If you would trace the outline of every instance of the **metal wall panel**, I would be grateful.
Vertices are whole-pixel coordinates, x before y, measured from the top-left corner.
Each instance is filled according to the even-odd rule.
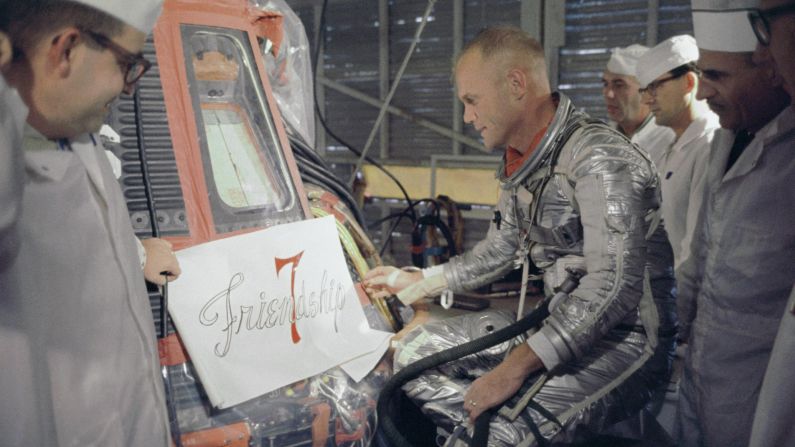
[[[650,31],[657,36],[657,42],[677,34],[692,33],[692,22],[689,0],[566,0],[566,46],[560,49],[559,89],[571,97],[576,105],[598,118],[607,118],[601,90],[601,76],[610,54],[610,48],[627,46],[634,43],[647,44]],[[656,14],[658,19],[657,23],[649,23],[649,14]],[[657,7],[656,11],[648,9],[650,4]]]

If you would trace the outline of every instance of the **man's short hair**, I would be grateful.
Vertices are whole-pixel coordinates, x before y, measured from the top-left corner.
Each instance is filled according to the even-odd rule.
[[[111,37],[121,34],[124,29],[124,22],[103,12],[82,4],[66,0],[0,0],[0,29],[9,35],[16,48],[28,50],[38,44],[47,33],[71,26],[81,27]]]
[[[684,75],[689,72],[693,72],[695,74],[699,76],[700,72],[695,61],[684,64],[672,69],[668,72],[670,76],[679,77]]]
[[[457,65],[462,56],[472,51],[478,50],[484,61],[489,61],[503,64],[510,63],[520,65],[529,72],[540,69],[545,72],[544,49],[538,41],[519,28],[505,25],[486,28],[482,30],[470,41],[464,47],[456,58],[454,67]]]

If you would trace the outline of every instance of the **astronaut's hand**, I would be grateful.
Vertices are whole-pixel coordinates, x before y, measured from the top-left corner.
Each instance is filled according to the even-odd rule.
[[[444,290],[448,288],[448,284],[444,274],[437,274],[420,280],[408,286],[397,293],[397,298],[405,305],[410,305],[424,298],[429,298],[439,296]]]
[[[146,253],[146,262],[144,266],[144,275],[147,280],[155,284],[160,285],[165,284],[165,278],[162,272],[167,272],[168,280],[172,281],[177,279],[181,273],[179,263],[172,249],[171,243],[165,240],[157,238],[140,240]]]
[[[423,279],[422,271],[405,271],[392,266],[383,266],[374,268],[365,275],[363,282],[366,291],[372,298],[384,298],[395,294],[409,286]]]
[[[525,342],[513,349],[504,361],[491,371],[474,381],[464,395],[464,410],[468,412],[470,422],[474,422],[481,413],[498,406],[513,396],[521,387],[526,378],[533,372],[543,367],[541,361]]]

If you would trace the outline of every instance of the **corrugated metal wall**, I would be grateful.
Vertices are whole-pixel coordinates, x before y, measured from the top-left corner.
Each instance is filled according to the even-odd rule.
[[[568,0],[566,4],[566,22],[565,26],[566,46],[560,49],[559,89],[569,95],[577,106],[586,110],[595,117],[606,118],[604,102],[601,92],[601,75],[609,57],[611,48],[627,46],[634,43],[651,45],[677,34],[692,33],[692,23],[689,0],[663,0],[651,2],[647,0]],[[657,17],[658,21],[649,23],[650,14]],[[658,3],[656,10],[648,8],[653,3]]]
[[[611,48],[635,43],[652,44],[676,34],[692,32],[689,0],[567,0],[566,4],[565,45],[559,51],[559,88],[574,98],[576,104],[599,117],[604,117],[600,78]],[[349,0],[330,0],[327,11],[323,69],[326,77],[374,97],[379,97],[379,18],[377,1]],[[438,1],[393,100],[395,106],[442,125],[452,128],[454,95],[450,79],[450,69],[453,50],[453,1]],[[451,140],[402,118],[389,116],[389,158],[393,161],[417,163],[436,153],[451,154]],[[376,108],[330,89],[325,89],[325,102],[323,106],[329,126],[346,141],[360,148],[364,145],[378,113]],[[407,50],[427,4],[426,0],[389,1],[389,38],[388,51],[391,83]],[[465,0],[463,9],[464,41],[468,40],[482,27],[503,23],[520,25],[521,0]],[[295,10],[302,19],[313,43],[316,24],[315,6],[302,2]],[[349,156],[329,137],[326,150],[335,156]],[[478,154],[477,150],[464,147],[462,153]],[[378,149],[371,149],[370,154],[378,157]],[[469,129],[465,129],[468,135],[478,137]],[[373,148],[380,143],[377,136]],[[658,19],[650,24],[650,17]]]

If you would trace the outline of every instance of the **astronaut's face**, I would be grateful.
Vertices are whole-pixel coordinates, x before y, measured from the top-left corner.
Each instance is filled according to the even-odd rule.
[[[464,113],[463,118],[466,123],[470,124],[480,133],[485,147],[491,150],[504,147],[509,144],[511,137],[515,134],[518,118],[510,106],[509,95],[506,79],[502,76],[500,65],[492,63],[485,63],[479,51],[472,51],[463,55],[456,65],[455,78],[457,94],[464,106]]]

